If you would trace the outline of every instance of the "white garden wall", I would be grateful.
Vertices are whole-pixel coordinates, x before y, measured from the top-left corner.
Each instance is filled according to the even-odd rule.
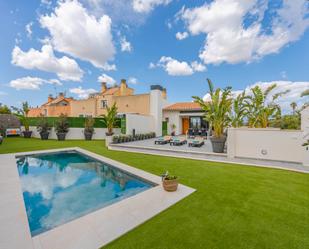
[[[304,157],[302,144],[303,142],[302,138],[303,132],[299,130],[284,130],[268,128],[264,129],[252,128],[229,128],[228,130],[227,151],[228,157],[232,158],[236,157],[260,159],[274,160],[292,162],[302,163]]]
[[[84,139],[84,132],[83,134],[84,128],[70,128],[69,131],[66,136],[66,139],[70,140],[79,139]],[[93,135],[93,139],[105,139],[106,136],[105,133],[108,130],[105,128],[94,128],[95,132]],[[33,132],[31,137],[40,138],[40,135],[35,126],[31,126],[30,129]],[[56,133],[55,132],[53,127],[52,130],[50,132],[49,139],[57,139]],[[115,134],[120,134],[121,130],[120,128],[117,128],[113,129]]]
[[[175,132],[176,135],[178,135],[182,134],[182,120],[180,116],[180,112],[178,111],[164,111],[163,116],[164,121],[167,117],[168,119],[168,134],[171,134],[172,132],[172,130],[171,125],[174,124],[176,125]]]
[[[133,129],[135,129],[135,134],[141,134],[145,133],[154,132],[155,131],[154,122],[154,116],[135,114],[126,114],[126,134],[128,135],[132,135],[133,133]]]

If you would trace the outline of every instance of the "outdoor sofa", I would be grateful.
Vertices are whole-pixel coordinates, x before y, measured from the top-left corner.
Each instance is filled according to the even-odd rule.
[[[172,138],[171,136],[162,136],[164,137],[160,137],[156,139],[154,143],[157,144],[162,144],[160,145],[165,144],[166,144],[170,142]]]
[[[187,139],[186,141],[185,137],[173,137],[170,142],[170,146],[179,146],[185,144],[187,144]]]

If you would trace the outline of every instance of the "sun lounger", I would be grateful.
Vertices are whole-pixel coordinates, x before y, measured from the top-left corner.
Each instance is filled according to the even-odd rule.
[[[193,141],[189,142],[188,146],[191,147],[200,147],[204,145],[204,142],[202,138],[195,138]]]
[[[156,139],[154,143],[157,144],[162,144],[160,145],[165,144],[166,144],[170,142],[171,140],[171,136],[163,136],[165,137],[160,137],[157,139]]]
[[[173,146],[179,146],[187,143],[187,140],[183,137],[173,137],[171,141],[170,140],[170,145]]]

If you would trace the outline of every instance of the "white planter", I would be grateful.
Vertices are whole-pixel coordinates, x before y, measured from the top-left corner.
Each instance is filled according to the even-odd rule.
[[[106,146],[108,149],[109,144],[113,143],[112,142],[113,136],[106,136],[105,141]]]

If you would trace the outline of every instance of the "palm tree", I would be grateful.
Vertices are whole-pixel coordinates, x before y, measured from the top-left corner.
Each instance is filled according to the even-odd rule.
[[[212,142],[214,152],[223,152],[226,138],[224,135],[224,129],[229,126],[230,120],[230,114],[232,105],[231,88],[232,87],[228,87],[222,90],[218,87],[215,91],[213,84],[210,79],[207,79],[211,101],[205,102],[201,97],[193,96],[194,101],[199,104],[205,113],[205,120],[209,122],[210,126],[213,127],[213,136],[210,138]]]
[[[297,103],[296,102],[292,102],[290,105],[293,111],[293,115],[295,115],[296,107],[297,109]]]
[[[248,109],[246,105],[245,100],[249,97],[245,95],[245,91],[244,91],[236,97],[233,101],[233,112],[231,116],[231,123],[232,127],[239,127],[243,125],[244,118],[245,118],[248,113]]]
[[[266,103],[268,97],[271,91],[276,88],[277,84],[273,84],[263,91],[260,86],[256,86],[250,90],[252,91],[252,96],[249,96],[248,101],[246,101],[246,105],[248,108],[248,121],[249,127],[256,127],[264,128],[268,127],[271,118],[280,118],[281,114],[281,109],[279,105],[275,103],[276,99],[285,94],[289,91],[280,92],[273,95],[270,103]]]
[[[105,134],[109,136],[113,135],[113,129],[116,124],[117,118],[116,120],[117,114],[118,109],[115,102],[111,107],[107,107],[107,113],[103,115],[103,122],[106,126],[108,130],[109,131]]]

